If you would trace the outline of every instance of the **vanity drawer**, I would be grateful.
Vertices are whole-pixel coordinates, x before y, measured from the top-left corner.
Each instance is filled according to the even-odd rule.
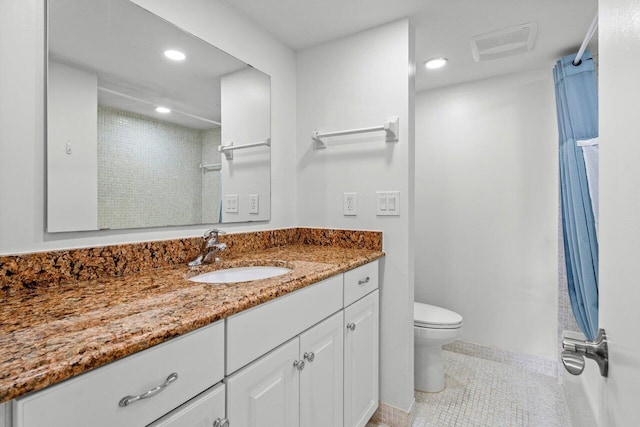
[[[228,318],[226,325],[226,371],[227,375],[232,373],[287,341],[312,326],[336,312],[342,309],[343,288],[342,275],[338,275],[321,282],[304,288],[237,314]]]
[[[191,427],[204,426],[209,427],[214,426],[216,421],[222,422],[225,418],[225,384],[219,384],[204,392],[160,419],[146,427]]]
[[[35,427],[50,426],[54,427],[145,426],[222,380],[224,373],[224,322],[221,321],[125,358],[32,394],[16,399],[14,409],[14,427]],[[119,402],[127,396],[140,395],[166,382],[172,373],[177,373],[178,378],[161,391],[151,397],[133,402],[126,406],[120,406]]]
[[[344,273],[344,308],[378,288],[379,272],[379,265],[378,261],[374,261]]]

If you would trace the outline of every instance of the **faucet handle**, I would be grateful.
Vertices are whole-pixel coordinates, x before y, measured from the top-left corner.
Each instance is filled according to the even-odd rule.
[[[207,239],[208,239],[215,236],[217,238],[218,235],[222,235],[226,234],[226,232],[222,230],[213,228],[208,230],[204,233],[204,238]]]

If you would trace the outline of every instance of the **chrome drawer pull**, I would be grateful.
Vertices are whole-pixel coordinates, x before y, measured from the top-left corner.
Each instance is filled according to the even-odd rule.
[[[356,327],[356,324],[354,323],[350,323],[345,327],[351,331],[355,331]]]
[[[294,361],[293,365],[298,371],[302,371],[303,370],[305,366],[305,362],[302,360],[297,360],[295,361]]]
[[[214,421],[213,426],[214,427],[229,427],[230,424],[228,419],[226,418],[218,418]]]
[[[178,380],[178,374],[174,372],[167,377],[166,381],[162,384],[153,388],[145,393],[135,396],[127,396],[123,398],[119,401],[119,407],[125,407],[140,400],[150,398],[156,395],[173,383]]]
[[[366,284],[370,281],[370,277],[367,276],[365,279],[361,279],[358,281],[358,285],[362,285]]]
[[[304,359],[305,359],[309,362],[313,362],[315,358],[315,354],[312,352],[305,352],[304,355]]]

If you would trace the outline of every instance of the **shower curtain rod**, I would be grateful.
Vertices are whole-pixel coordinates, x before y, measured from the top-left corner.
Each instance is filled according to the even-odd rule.
[[[583,41],[575,58],[572,62],[573,66],[578,66],[582,63],[581,59],[587,47],[598,27],[598,15],[596,14],[587,32]]]

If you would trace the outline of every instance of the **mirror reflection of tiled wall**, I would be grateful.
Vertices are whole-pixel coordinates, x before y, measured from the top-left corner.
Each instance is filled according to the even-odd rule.
[[[115,229],[218,222],[220,201],[220,171],[201,172],[200,164],[219,162],[220,128],[204,130],[194,129],[157,120],[141,115],[100,106],[98,112],[98,227]]]

